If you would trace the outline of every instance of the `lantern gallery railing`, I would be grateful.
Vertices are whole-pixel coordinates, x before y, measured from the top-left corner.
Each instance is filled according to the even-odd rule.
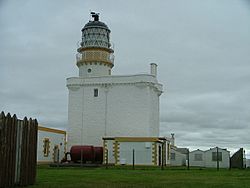
[[[98,61],[102,62],[106,62],[114,64],[114,57],[113,53],[108,52],[104,51],[98,51],[93,50],[89,51],[86,51],[79,53],[76,54],[76,58],[77,62],[81,62],[80,61],[86,62],[91,61],[91,62],[95,61],[100,62]]]

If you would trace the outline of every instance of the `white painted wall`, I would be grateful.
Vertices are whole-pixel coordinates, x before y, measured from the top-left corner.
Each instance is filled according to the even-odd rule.
[[[108,156],[108,163],[111,164],[115,164],[114,150],[113,146],[114,142],[114,140],[107,140],[106,143],[107,141]],[[106,163],[106,161],[103,162]]]
[[[217,152],[217,150],[216,148],[212,148],[210,149],[205,151],[199,150],[197,150],[190,152],[189,157],[190,166],[206,167],[211,168],[217,168],[217,161],[213,161],[212,158],[212,154],[213,152]],[[219,167],[222,168],[229,168],[230,166],[230,152],[224,149],[218,148],[218,152],[222,152],[222,161],[219,161]],[[197,161],[193,158],[195,158],[195,154],[202,154],[202,161]]]
[[[166,157],[166,164],[169,165],[170,165],[170,155],[171,151],[170,146],[170,141],[167,137],[168,142],[167,140],[166,147],[166,155],[165,153]],[[165,138],[166,138],[166,137],[165,136]]]
[[[186,159],[187,159],[186,155],[179,152],[172,148],[171,147],[170,154],[170,165],[173,166],[185,166],[186,164]],[[175,159],[171,159],[171,153],[175,153]]]
[[[98,62],[94,63],[94,62],[90,64],[84,64],[79,67],[79,77],[83,77],[100,76],[108,76],[109,74],[109,69],[111,72],[111,68],[105,64],[103,63]],[[91,72],[88,71],[90,68]]]
[[[189,153],[189,165],[191,166],[204,167],[205,165],[205,152],[201,150],[196,150]],[[195,155],[197,154],[202,155],[202,159],[201,161],[197,160],[195,160]]]
[[[218,147],[218,152],[222,152],[222,161],[219,162],[219,167],[222,168],[229,168],[230,166],[230,152],[226,150],[219,148]],[[206,151],[205,152],[205,167],[209,167],[216,168],[217,166],[217,161],[213,161],[212,158],[212,152],[216,152],[217,150],[216,148],[212,148]]]
[[[155,150],[154,146],[155,142],[149,141],[117,141],[118,146],[117,151],[118,156],[117,161],[118,159],[117,164],[120,165],[132,165],[133,163],[133,150],[134,148],[135,165],[155,165],[153,153]],[[106,140],[106,147],[108,150],[108,163],[111,164],[115,164],[115,151],[114,146],[116,141],[114,140]],[[156,165],[159,165],[159,147],[161,147],[161,143],[156,143]],[[103,162],[106,163],[106,161]]]
[[[250,159],[246,159],[246,168],[250,168]]]
[[[133,164],[133,148],[135,152],[135,154],[134,152],[135,158],[135,164],[138,165],[152,165],[152,143],[150,142],[120,142],[120,162],[124,160],[125,164]]]
[[[114,137],[159,137],[159,96],[162,91],[162,85],[158,84],[157,80],[154,76],[147,74],[141,74],[143,75],[120,76],[107,76],[83,78],[67,78],[67,86],[69,90],[68,123],[68,150],[73,145],[81,144],[86,145],[102,146],[102,138],[107,136]],[[94,97],[94,89],[98,89],[99,93],[99,97]]]
[[[65,152],[65,134],[56,133],[45,131],[38,130],[37,155],[37,161],[40,162],[51,162],[55,161],[53,159],[54,150],[55,145],[58,145],[60,153],[59,156],[60,161],[64,156]],[[45,138],[49,138],[50,144],[49,154],[46,158],[44,155],[44,142],[43,142]]]

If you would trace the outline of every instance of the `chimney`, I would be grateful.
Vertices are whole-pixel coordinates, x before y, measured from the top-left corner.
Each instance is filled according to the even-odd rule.
[[[175,140],[174,133],[171,133],[170,145],[171,144],[173,146],[175,146]]]
[[[157,77],[157,64],[155,63],[151,63],[150,66],[150,74],[156,77]]]

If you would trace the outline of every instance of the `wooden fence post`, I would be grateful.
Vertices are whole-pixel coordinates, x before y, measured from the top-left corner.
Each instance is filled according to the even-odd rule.
[[[1,112],[0,117],[0,180],[0,187],[13,187],[16,185],[27,186],[25,185],[35,184],[36,170],[37,142],[37,134],[38,124],[36,120],[29,119],[29,122],[26,117],[22,120],[18,120],[15,113],[12,118],[9,112],[5,117],[4,112]]]
[[[4,181],[5,175],[5,153],[4,155],[5,151],[5,128],[6,130],[5,121],[5,117],[6,119],[4,112],[2,111],[0,115],[0,179],[1,177],[2,181],[0,181],[0,187],[4,187],[5,183],[4,184],[5,179]]]

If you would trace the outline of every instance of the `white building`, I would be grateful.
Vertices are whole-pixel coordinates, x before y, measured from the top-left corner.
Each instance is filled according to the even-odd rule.
[[[132,165],[134,160],[134,165],[150,165],[159,166],[163,164],[165,166],[167,161],[166,161],[168,154],[169,156],[169,151],[167,147],[169,146],[169,142],[166,138],[152,137],[105,137],[103,138],[104,154],[104,163],[119,165]]]
[[[143,74],[115,76],[111,75],[111,70],[114,65],[114,61],[113,50],[110,44],[110,31],[106,24],[100,21],[98,14],[92,14],[94,20],[87,23],[82,30],[82,40],[81,45],[77,50],[77,65],[79,69],[79,77],[72,77],[67,79],[67,85],[69,92],[68,117],[68,150],[73,145],[87,145],[102,146],[102,137],[159,137],[159,97],[162,92],[162,85],[157,82],[157,64],[151,64],[151,70],[149,74]]]
[[[38,128],[37,155],[37,162],[40,163],[50,163],[57,162],[59,156],[59,161],[60,161],[64,158],[66,150],[66,131],[50,128],[44,127],[39,125]]]
[[[186,152],[183,152],[176,147],[172,145],[171,147],[170,154],[170,165],[173,166],[185,166],[186,164],[187,156]],[[180,148],[183,149],[187,149],[185,148]]]
[[[196,150],[195,150],[189,153],[189,162],[190,166],[201,167],[205,167],[205,151],[203,151],[198,149]]]
[[[246,159],[246,168],[250,168],[250,159]]]
[[[220,148],[219,147],[217,152],[217,148],[217,147],[213,148],[209,148],[211,149],[205,151],[199,150],[200,149],[190,152],[189,157],[189,162],[190,166],[204,167],[213,168],[217,168],[217,159],[218,161],[219,168],[229,168],[230,166],[230,152],[225,149]],[[217,158],[217,154],[218,152],[218,158]]]
[[[210,150],[205,151],[205,167],[209,167],[216,168],[217,166],[217,152],[218,154],[219,168],[229,168],[230,166],[230,152],[228,150],[224,149],[218,148],[218,152],[216,147],[212,148],[208,149]]]

